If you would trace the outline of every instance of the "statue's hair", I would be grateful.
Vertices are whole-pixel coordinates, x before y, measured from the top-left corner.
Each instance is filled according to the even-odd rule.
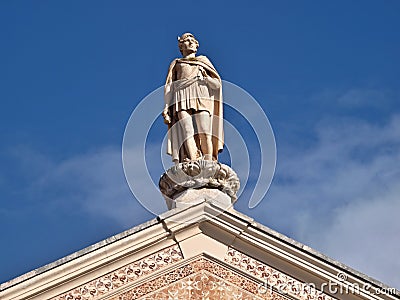
[[[183,47],[183,43],[186,39],[186,38],[190,37],[194,38],[195,41],[198,49],[199,45],[199,43],[197,39],[195,38],[193,34],[189,33],[184,33],[183,35],[179,37],[178,35],[178,46],[181,53],[182,54],[183,54],[182,47]]]

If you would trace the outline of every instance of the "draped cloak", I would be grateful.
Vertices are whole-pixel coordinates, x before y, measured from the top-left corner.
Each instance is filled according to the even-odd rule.
[[[177,63],[185,63],[199,66],[206,70],[208,76],[217,79],[220,83],[219,88],[215,89],[209,88],[210,99],[213,104],[209,112],[211,116],[211,130],[213,150],[213,159],[217,161],[218,153],[222,151],[224,144],[223,121],[222,87],[221,78],[207,57],[203,56],[198,56],[191,59],[183,59],[185,58],[176,59],[172,62],[169,68],[166,80],[164,95],[165,104],[168,105],[168,113],[171,118],[171,122],[168,126],[167,155],[168,154],[172,156],[172,160],[182,162],[187,157],[183,142],[186,137],[181,127],[175,122],[178,122],[175,94],[173,82],[177,80],[174,70]],[[197,136],[195,134],[196,143],[198,147],[200,142]],[[192,78],[178,80],[181,82],[186,80],[189,82]]]

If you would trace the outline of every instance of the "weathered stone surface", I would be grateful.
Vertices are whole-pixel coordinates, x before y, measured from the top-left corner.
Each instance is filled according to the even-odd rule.
[[[231,205],[238,199],[236,194],[239,189],[240,185],[239,179],[236,173],[228,166],[215,161],[201,160],[195,161],[180,163],[172,167],[165,172],[160,179],[159,184],[160,190],[166,200],[169,209],[177,207],[175,202],[186,203],[195,203],[196,199],[204,200],[213,202],[226,203],[229,199]],[[201,189],[201,193],[187,193],[183,194],[186,190]],[[213,189],[221,191],[223,193],[206,191],[206,189]]]

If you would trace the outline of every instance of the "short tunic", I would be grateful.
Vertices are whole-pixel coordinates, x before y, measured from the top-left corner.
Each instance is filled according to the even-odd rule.
[[[209,88],[206,81],[201,79],[197,76],[202,76],[199,65],[192,65],[181,63],[179,63],[187,68],[190,67],[190,77],[186,78],[178,79],[172,83],[173,99],[173,109],[175,113],[182,110],[209,111],[210,115],[213,113],[213,100],[210,94]],[[183,66],[177,66],[182,68]]]

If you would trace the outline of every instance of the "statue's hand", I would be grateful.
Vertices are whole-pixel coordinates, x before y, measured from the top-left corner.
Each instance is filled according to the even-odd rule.
[[[169,115],[167,110],[164,110],[162,113],[163,119],[164,117],[164,123],[166,124],[170,124],[171,122],[172,121],[170,116]]]
[[[222,86],[221,85],[218,79],[210,77],[207,77],[205,78],[208,85],[211,89],[218,89]]]
[[[168,115],[164,117],[164,123],[167,124],[171,124],[171,119]]]

